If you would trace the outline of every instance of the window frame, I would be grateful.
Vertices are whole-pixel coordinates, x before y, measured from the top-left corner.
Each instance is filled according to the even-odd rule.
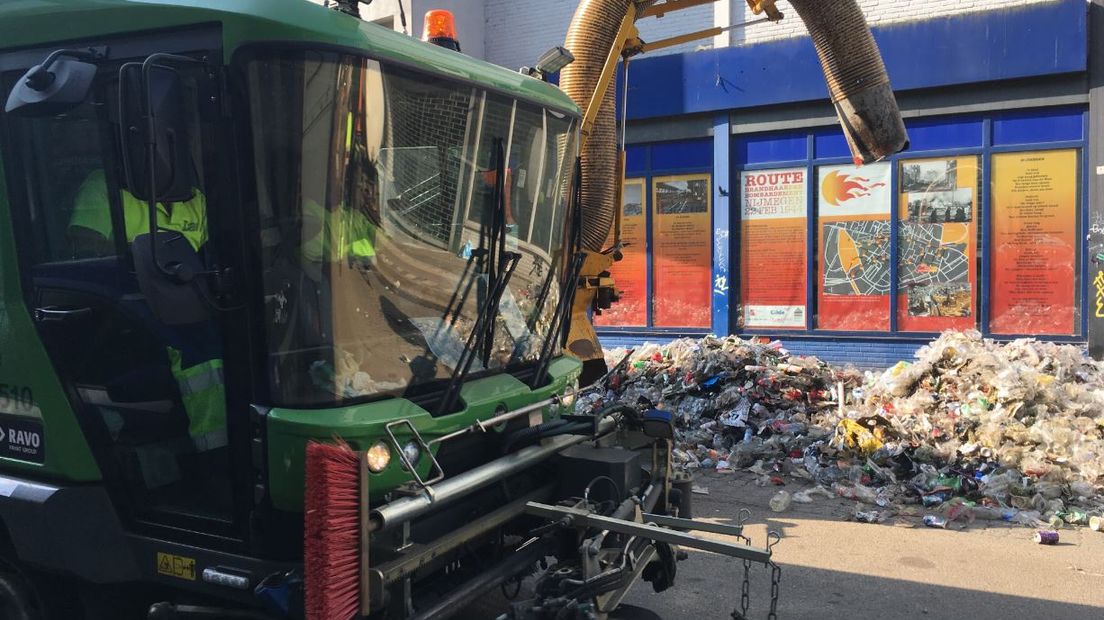
[[[989,113],[981,115],[920,117],[924,121],[936,122],[956,119],[980,121],[982,133],[980,145],[974,146],[907,151],[885,158],[892,166],[890,215],[891,229],[891,282],[889,312],[890,329],[886,331],[849,331],[816,329],[816,321],[819,310],[817,300],[819,246],[816,231],[818,216],[818,190],[809,190],[806,208],[807,232],[807,254],[806,329],[775,330],[760,328],[740,328],[737,313],[729,314],[729,333],[744,336],[845,338],[850,339],[931,341],[940,332],[900,331],[896,305],[899,294],[898,268],[900,201],[900,166],[902,161],[921,159],[977,156],[980,161],[979,191],[983,194],[978,202],[977,286],[979,293],[975,310],[978,318],[976,328],[984,337],[1005,340],[1028,337],[1063,343],[1083,343],[1087,336],[1089,314],[1085,309],[1088,292],[1088,248],[1083,242],[1077,250],[1078,264],[1075,270],[1075,333],[1071,335],[1029,334],[993,334],[990,329],[990,300],[991,272],[992,156],[996,154],[1062,150],[1075,150],[1078,155],[1077,177],[1078,239],[1088,230],[1089,202],[1086,182],[1089,177],[1088,148],[1089,110],[1083,106],[1062,106]],[[1082,135],[1080,139],[994,144],[994,122],[1007,113],[1045,119],[1051,111],[1077,112],[1081,116]],[[847,156],[818,156],[816,138],[824,135],[824,127],[809,127],[796,130],[747,135],[781,137],[789,133],[805,133],[805,158],[741,164],[735,156],[731,158],[731,178],[739,180],[741,172],[764,171],[788,168],[805,168],[809,179],[815,179],[819,166],[853,164]],[[736,264],[730,273],[729,307],[740,307],[739,288],[743,278],[742,265]],[[742,223],[740,197],[734,193],[735,203],[730,205],[731,231],[739,230]],[[738,257],[740,241],[737,234],[730,242],[730,254]],[[737,136],[733,136],[729,143],[730,154],[734,154]]]
[[[701,328],[655,326],[653,306],[655,289],[654,240],[655,217],[653,200],[654,196],[654,180],[662,177],[703,175],[709,177],[710,188],[716,181],[712,144],[711,140],[691,139],[677,141],[630,145],[626,147],[628,151],[625,164],[625,174],[621,182],[642,182],[644,190],[643,202],[646,232],[645,239],[645,296],[646,324],[626,326],[595,326],[598,336],[633,336],[643,333],[660,336],[704,336],[714,332],[712,326]],[[682,167],[660,162],[656,167],[652,149],[657,146],[662,148],[666,146],[690,148],[701,148],[702,152],[708,154],[709,163],[693,162]],[[716,228],[711,223],[709,240],[712,258],[711,263],[716,260]],[[719,207],[717,202],[711,194],[709,202],[710,214],[714,218]],[[639,149],[643,159],[637,165],[632,162],[635,149]],[[716,305],[710,296],[711,315],[716,312]]]

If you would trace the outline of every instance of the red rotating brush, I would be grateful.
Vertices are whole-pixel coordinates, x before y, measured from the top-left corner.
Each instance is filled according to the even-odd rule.
[[[357,616],[361,609],[361,560],[368,556],[361,551],[367,541],[363,540],[360,523],[362,507],[367,509],[367,491],[362,486],[367,480],[363,456],[339,440],[335,445],[309,442],[306,449],[304,537],[304,578],[306,619],[311,620],[349,620]]]

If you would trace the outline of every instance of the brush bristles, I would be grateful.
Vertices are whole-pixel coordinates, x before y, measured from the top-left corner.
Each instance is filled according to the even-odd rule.
[[[360,455],[343,442],[335,445],[309,442],[306,451],[304,536],[305,592],[306,616],[308,620],[348,620],[357,616],[360,610]]]

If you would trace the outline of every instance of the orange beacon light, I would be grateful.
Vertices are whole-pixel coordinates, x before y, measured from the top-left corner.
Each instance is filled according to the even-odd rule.
[[[455,18],[451,11],[440,9],[427,11],[424,17],[423,41],[460,52],[460,46],[456,35]]]

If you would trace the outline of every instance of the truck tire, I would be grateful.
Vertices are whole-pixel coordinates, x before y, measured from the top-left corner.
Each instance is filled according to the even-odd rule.
[[[20,573],[5,566],[0,566],[0,618],[15,620],[45,620],[45,615],[39,598],[30,581],[24,578]]]

